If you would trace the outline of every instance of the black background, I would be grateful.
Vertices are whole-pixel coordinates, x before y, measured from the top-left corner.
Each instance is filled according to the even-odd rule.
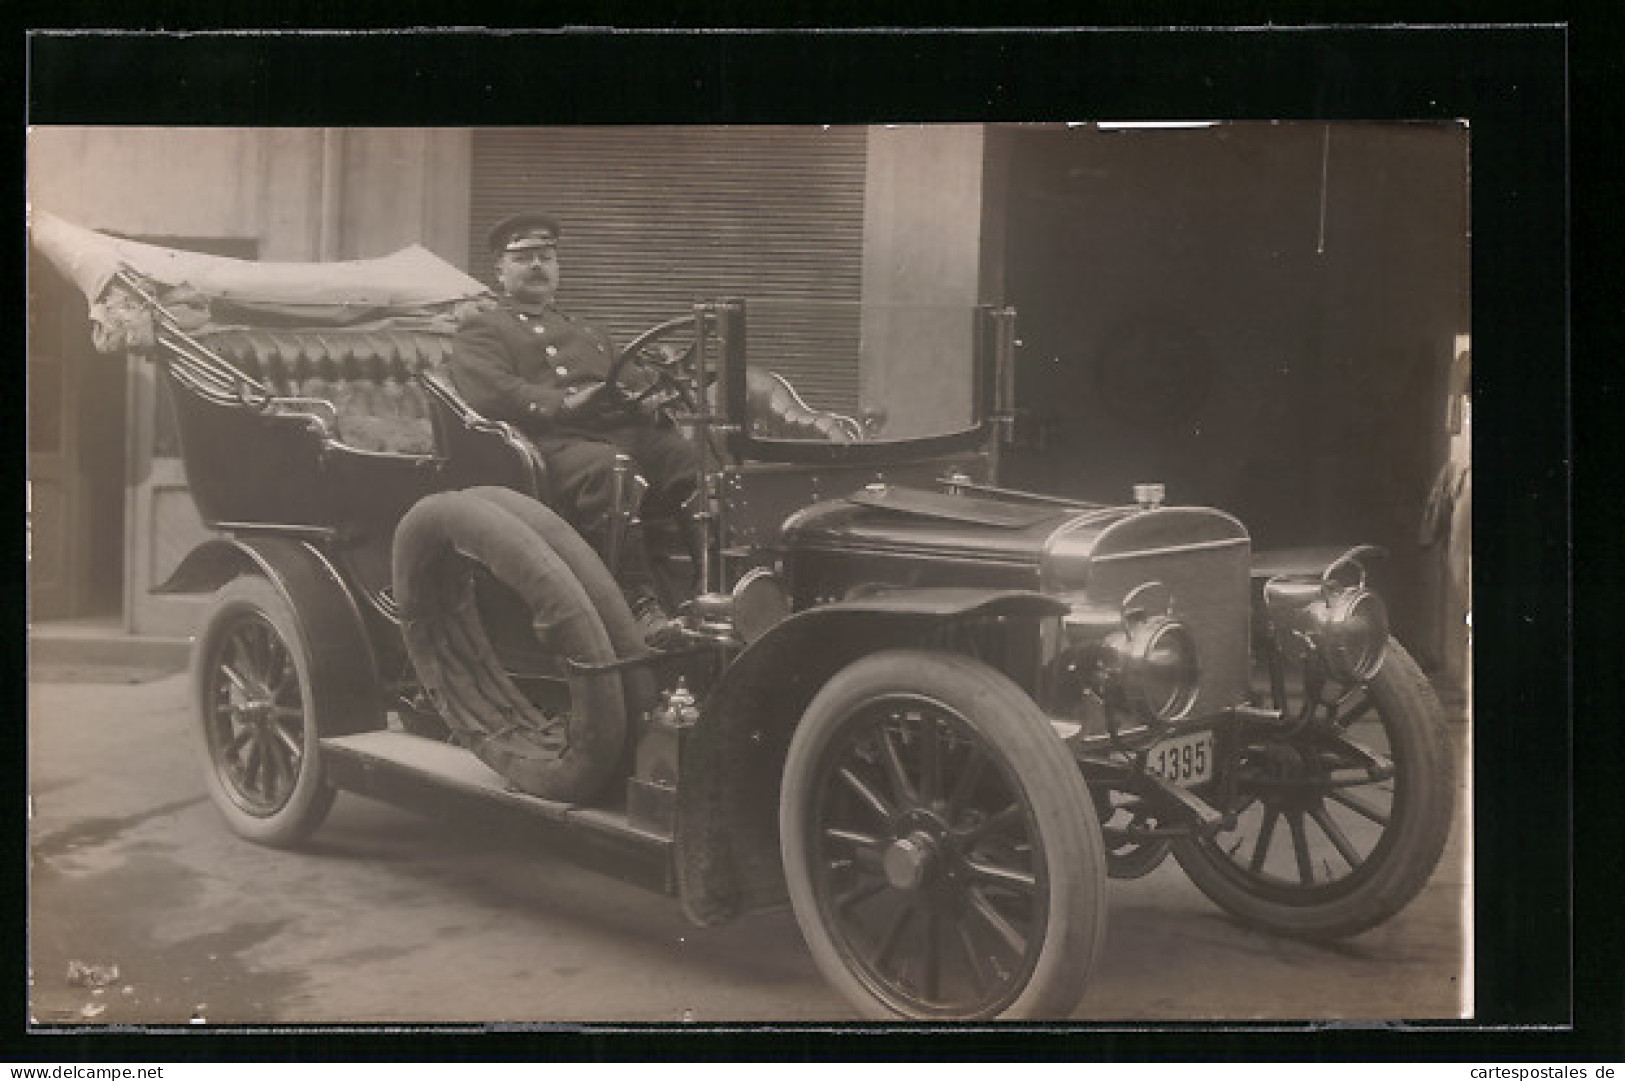
[[[27,123],[432,126],[589,123],[814,123],[1127,119],[1468,119],[1472,151],[1476,669],[1475,720],[1477,1021],[1431,1028],[1150,1026],[1145,1028],[632,1030],[525,1033],[414,1032],[17,1034],[28,1060],[447,1059],[1019,1058],[1024,1059],[1383,1059],[1621,1061],[1625,1053],[1620,911],[1622,713],[1614,634],[1598,617],[1622,595],[1611,479],[1609,420],[1619,393],[1617,331],[1600,320],[1621,313],[1608,225],[1619,207],[1619,121],[1607,94],[1624,52],[1616,28],[1550,7],[1493,15],[1522,25],[1440,26],[1366,5],[1371,24],[1330,26],[1314,15],[1351,16],[1350,5],[1158,5],[1155,24],[1207,29],[1060,29],[1046,8],[1001,6],[1001,29],[946,26],[917,5],[873,8],[894,30],[836,29],[809,7],[775,6],[776,26],[756,32],[686,31],[610,3],[545,9],[558,22],[652,28],[644,31],[254,32],[189,34],[82,30],[132,18],[115,4],[56,5],[14,43],[27,59],[2,78],[25,99]],[[263,28],[320,27],[338,5],[233,5],[208,17]],[[17,875],[5,985],[7,1025],[26,1018],[24,884]],[[397,26],[464,25],[491,15],[394,4],[386,15]],[[192,5],[144,5],[144,30],[201,28]],[[759,15],[743,5],[705,11],[709,24],[743,26]],[[7,840],[10,868],[25,868],[21,815]],[[1465,18],[1471,5],[1436,4],[1434,23]],[[23,777],[21,722],[6,737]],[[1603,497],[1585,504],[1573,492],[1584,482]],[[1591,188],[1570,185],[1569,154]]]

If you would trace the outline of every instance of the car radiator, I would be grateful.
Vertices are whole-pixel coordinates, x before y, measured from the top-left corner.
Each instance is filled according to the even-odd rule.
[[[1142,583],[1160,580],[1173,596],[1173,617],[1189,626],[1196,643],[1200,668],[1198,692],[1187,717],[1194,718],[1234,706],[1246,699],[1249,671],[1250,544],[1245,536],[1146,550],[1117,551],[1091,558],[1086,591],[1092,604],[1115,606]]]

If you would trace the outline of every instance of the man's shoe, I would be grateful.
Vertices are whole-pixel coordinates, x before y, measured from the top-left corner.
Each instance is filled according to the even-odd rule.
[[[668,614],[655,596],[645,593],[629,599],[631,610],[646,645],[653,649],[668,650],[682,645],[684,640],[681,622]]]

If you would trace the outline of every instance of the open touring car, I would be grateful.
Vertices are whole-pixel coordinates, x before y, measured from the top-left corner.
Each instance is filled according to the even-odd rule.
[[[971,419],[957,431],[891,438],[869,421],[817,410],[748,354],[743,301],[706,302],[631,342],[614,368],[640,367],[672,396],[671,415],[703,448],[701,543],[645,522],[664,589],[684,628],[680,648],[647,650],[614,580],[622,529],[593,549],[550,507],[546,464],[516,429],[475,415],[440,371],[460,306],[481,302],[480,286],[420,251],[406,259],[299,268],[189,257],[119,241],[37,215],[34,238],[95,304],[100,346],[149,352],[172,396],[192,498],[217,536],[190,553],[163,588],[214,596],[194,648],[192,709],[209,790],[232,828],[252,841],[292,846],[317,829],[339,789],[426,809],[457,803],[528,817],[569,853],[675,895],[691,920],[710,925],[789,900],[820,971],[866,1016],[887,1019],[1066,1018],[1079,1003],[1106,930],[1107,878],[1143,875],[1171,853],[1200,891],[1241,921],[1290,936],[1350,936],[1394,916],[1429,879],[1451,826],[1451,759],[1438,702],[1410,655],[1389,634],[1383,603],[1368,581],[1375,550],[1255,553],[1243,524],[1216,509],[1169,505],[1153,483],[1108,506],[998,487],[997,447],[1010,419],[1013,312],[985,306],[962,314],[974,383]],[[636,476],[619,473],[618,521],[636,514]]]

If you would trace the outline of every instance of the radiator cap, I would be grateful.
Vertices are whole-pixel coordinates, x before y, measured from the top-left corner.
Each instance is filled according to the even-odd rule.
[[[1162,506],[1166,494],[1164,485],[1160,483],[1146,483],[1133,485],[1133,501],[1143,509],[1150,510],[1157,509]]]

